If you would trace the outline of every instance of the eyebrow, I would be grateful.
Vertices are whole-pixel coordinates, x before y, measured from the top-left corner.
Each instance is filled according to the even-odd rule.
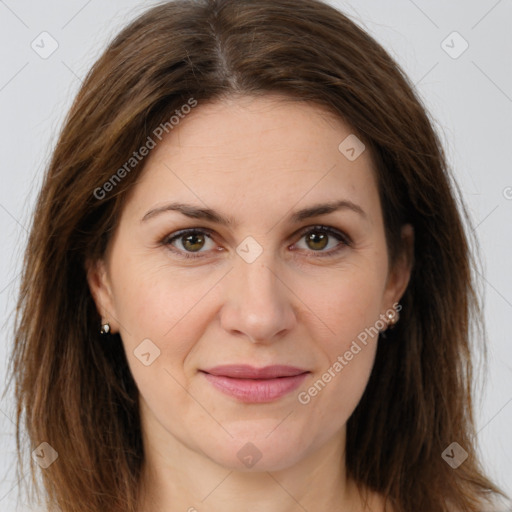
[[[179,202],[173,202],[160,207],[149,210],[140,221],[144,222],[164,212],[177,211],[190,218],[207,220],[224,226],[231,227],[237,224],[232,217],[227,217],[214,210],[207,208],[203,208],[192,205]],[[297,211],[290,216],[290,222],[296,223],[315,216],[324,215],[340,210],[349,210],[357,213],[365,219],[368,218],[366,213],[360,206],[349,200],[341,200],[332,202],[317,204]]]

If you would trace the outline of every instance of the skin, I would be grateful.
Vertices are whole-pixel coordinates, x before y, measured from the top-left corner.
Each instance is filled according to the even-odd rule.
[[[282,97],[269,95],[262,98],[240,97],[197,106],[148,155],[142,175],[126,201],[120,220],[104,259],[88,266],[89,285],[101,315],[110,322],[112,333],[120,332],[131,370],[139,389],[145,459],[140,511],[240,511],[287,512],[321,510],[384,511],[382,497],[370,492],[367,509],[354,484],[345,474],[346,423],[361,398],[373,366],[378,339],[376,335],[306,404],[299,403],[298,394],[308,390],[350,347],[359,334],[374,324],[403,296],[410,277],[413,231],[409,225],[403,227],[404,252],[390,269],[381,208],[370,152],[365,150],[355,161],[349,161],[337,148],[353,130],[316,104],[284,101]],[[246,404],[215,389],[199,371],[216,365],[243,363],[259,367],[274,364],[294,365],[311,372],[298,389],[270,403]],[[189,218],[176,211],[166,211],[141,222],[147,212],[175,200],[211,209],[233,218],[235,225],[226,227],[209,220]],[[351,200],[364,210],[365,217],[347,208],[290,224],[289,215],[300,208],[341,199]],[[305,235],[317,225],[331,227],[351,237],[349,246],[329,234],[328,243],[309,242]],[[175,239],[171,245],[160,242],[167,236],[186,228],[210,229],[211,238]],[[133,352],[146,338],[159,348],[161,354],[147,367]],[[235,249],[250,235],[263,251],[251,264],[238,255]],[[262,458],[250,468],[243,464],[236,453],[250,441]],[[179,255],[188,252],[201,257],[187,260]]]

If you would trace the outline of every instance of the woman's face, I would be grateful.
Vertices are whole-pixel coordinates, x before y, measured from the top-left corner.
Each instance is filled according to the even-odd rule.
[[[389,274],[381,204],[369,154],[344,123],[313,104],[279,102],[279,96],[198,105],[149,152],[143,173],[127,201],[105,259],[89,271],[89,282],[100,312],[110,321],[112,332],[120,332],[129,364],[140,393],[144,437],[155,446],[175,445],[232,469],[280,470],[310,456],[331,442],[343,440],[345,424],[362,396],[372,368],[377,344],[376,330],[385,326],[384,315],[403,294],[410,274],[406,259]],[[253,372],[267,366],[278,366],[264,375]],[[403,231],[411,244],[411,231]],[[339,208],[325,208],[339,202]]]

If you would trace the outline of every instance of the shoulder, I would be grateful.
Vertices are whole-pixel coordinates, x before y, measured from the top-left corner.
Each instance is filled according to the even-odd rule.
[[[366,508],[363,508],[364,512],[396,512],[395,508],[392,505],[389,500],[386,501],[383,495],[373,491],[369,491],[368,496],[368,500],[366,504]],[[512,500],[500,497],[494,497],[495,498],[490,498],[481,501],[479,512],[512,512]],[[466,512],[463,510],[455,506],[449,509],[452,512]]]
[[[502,497],[496,496],[491,497],[482,498],[479,505],[479,512],[512,512],[512,501]],[[463,512],[465,511],[457,507],[453,507],[449,512]]]
[[[377,492],[369,490],[367,495],[368,499],[365,506],[362,510],[365,512],[396,512],[389,499],[387,501],[384,496],[384,495]]]
[[[512,500],[503,497],[499,497],[491,502],[489,502],[488,509],[491,512],[512,512]]]

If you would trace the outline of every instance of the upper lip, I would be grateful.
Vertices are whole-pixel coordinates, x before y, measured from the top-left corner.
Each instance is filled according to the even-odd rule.
[[[220,365],[204,370],[200,370],[213,375],[244,379],[269,379],[281,377],[287,377],[299,375],[308,372],[307,370],[292,366],[284,365],[274,365],[258,368],[248,365]]]

